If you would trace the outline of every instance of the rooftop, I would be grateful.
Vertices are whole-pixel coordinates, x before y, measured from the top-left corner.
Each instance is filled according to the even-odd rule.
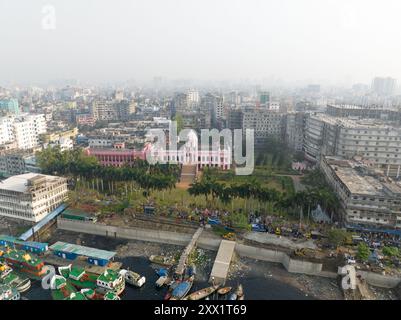
[[[49,247],[51,250],[55,251],[59,251],[69,253],[73,253],[78,255],[83,256],[94,258],[97,258],[105,260],[109,260],[113,258],[115,256],[116,252],[107,251],[88,247],[62,242],[59,241]]]
[[[333,116],[327,114],[321,113],[311,114],[312,118],[318,119],[327,123],[334,125],[336,124],[344,127],[345,128],[368,129],[370,128],[373,129],[375,128],[383,130],[390,129],[398,129],[399,131],[399,126],[392,125],[385,121],[377,119],[361,119],[345,118]]]
[[[341,181],[349,190],[352,194],[359,194],[371,196],[383,196],[387,195],[394,196],[401,194],[401,185],[398,183],[384,177],[380,177],[376,176],[369,171],[370,168],[359,161],[345,159],[340,157],[332,156],[326,156],[325,158],[327,163],[335,172],[337,176]]]
[[[54,182],[59,179],[63,179],[61,177],[46,175],[44,175],[36,173],[25,173],[27,174],[16,175],[2,181],[0,181],[0,190],[7,190],[12,191],[19,192],[23,193],[28,191],[28,187],[29,181],[37,180],[43,178],[45,178],[46,183],[47,182]]]

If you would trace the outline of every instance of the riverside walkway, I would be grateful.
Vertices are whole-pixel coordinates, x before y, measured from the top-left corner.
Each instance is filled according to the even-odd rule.
[[[194,234],[190,242],[185,249],[182,254],[180,258],[177,266],[175,272],[176,276],[182,277],[184,273],[187,260],[189,255],[196,245],[196,243],[200,236],[203,230],[203,226],[197,229],[197,230]]]
[[[224,285],[227,277],[232,257],[233,256],[236,243],[235,241],[222,240],[212,269],[211,274],[209,281],[215,284]]]

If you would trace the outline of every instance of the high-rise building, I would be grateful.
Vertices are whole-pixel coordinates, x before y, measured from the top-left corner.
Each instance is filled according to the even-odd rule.
[[[271,112],[270,110],[258,109],[252,110],[247,110],[243,112],[243,122],[242,127],[244,130],[249,129],[254,129],[255,144],[259,144],[265,142],[267,138],[272,137],[278,139],[282,138],[284,132],[285,124],[285,114],[277,112]]]
[[[229,128],[231,130],[238,129],[242,129],[243,121],[243,113],[241,110],[237,109],[232,109],[228,111],[227,120],[227,128]]]
[[[372,166],[381,171],[386,175],[397,178],[401,176],[401,128],[397,125],[393,125],[390,123],[372,119],[363,119],[355,120],[347,118],[339,118],[320,113],[321,114],[308,114],[305,119],[305,126],[303,148],[306,157],[310,160],[319,162],[322,156],[340,156],[349,159],[358,156],[372,164]]]
[[[3,216],[37,222],[53,211],[67,199],[67,179],[62,177],[36,174],[37,173],[28,173],[20,175],[13,176],[3,181],[0,186],[0,216]]]
[[[14,114],[19,114],[20,112],[19,104],[17,99],[1,99],[0,102],[0,112],[4,113],[5,114],[9,113]]]
[[[177,114],[181,114],[187,111],[188,109],[188,101],[187,94],[179,93],[174,96],[172,106],[172,116],[176,115]]]
[[[320,167],[324,174],[328,183],[330,184],[337,195],[340,203],[339,209],[340,219],[346,227],[352,229],[358,227],[372,228],[395,229],[401,228],[401,185],[389,179],[385,179],[369,172],[369,168],[365,165],[359,162],[338,157],[324,156],[320,162]]]
[[[372,90],[379,95],[384,96],[389,96],[394,94],[396,87],[396,79],[391,78],[389,77],[385,78],[379,77],[377,77],[373,79],[372,84]]]
[[[199,106],[200,100],[199,92],[193,89],[189,89],[186,96],[187,98],[187,106],[191,111],[196,109]]]
[[[121,90],[116,90],[114,94],[114,100],[119,101],[123,100],[124,98],[124,92]]]
[[[270,93],[265,91],[260,91],[258,94],[258,102],[261,107],[269,107],[270,105]]]
[[[302,112],[289,112],[286,116],[286,134],[285,139],[288,146],[292,149],[298,151],[302,151],[303,144],[304,128],[304,120],[305,114]]]
[[[9,116],[0,118],[0,145],[12,142],[16,142],[16,147],[20,149],[31,149],[37,147],[39,144],[39,135],[46,132],[46,121],[44,115],[35,115],[24,114],[17,116]]]

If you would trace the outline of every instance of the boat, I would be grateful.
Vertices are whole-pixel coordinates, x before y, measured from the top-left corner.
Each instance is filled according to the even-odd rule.
[[[11,268],[18,272],[26,274],[28,277],[33,279],[38,280],[42,279],[47,273],[47,267],[46,269],[43,261],[37,257],[23,250],[18,250],[7,248],[7,250],[2,253],[2,257],[3,261],[7,263]]]
[[[163,256],[159,255],[151,255],[149,258],[149,260],[153,263],[160,265],[166,266],[170,266],[174,265],[175,261],[174,258],[170,257]]]
[[[146,280],[147,279],[143,276],[139,275],[139,274],[132,271],[123,269],[123,270],[120,271],[120,273],[124,278],[126,282],[127,283],[136,287],[141,287],[145,284]]]
[[[55,300],[68,300],[71,296],[71,294],[76,293],[76,291],[74,287],[69,283],[67,281],[63,276],[57,275],[55,275],[51,278],[50,283],[51,295],[54,301]]]
[[[187,295],[191,288],[193,283],[193,277],[189,278],[191,279],[185,280],[183,281],[178,284],[176,288],[172,291],[170,300],[181,300]]]
[[[97,295],[95,290],[86,288],[85,289],[81,289],[80,292],[85,295],[85,297],[89,300],[97,300],[101,299],[101,296]]]
[[[87,300],[87,297],[86,299],[85,295],[80,292],[73,292],[75,293],[71,293],[70,296],[65,299],[66,300]]]
[[[238,287],[236,292],[237,296],[237,300],[244,300],[244,296],[243,287],[241,284]]]
[[[156,270],[156,274],[160,277],[162,276],[166,276],[167,278],[168,274],[168,270],[164,268],[159,268],[161,269]]]
[[[164,297],[164,300],[169,300],[171,298],[173,290],[179,285],[181,281],[177,280],[173,280],[168,284],[169,288],[167,292]]]
[[[225,288],[221,288],[217,290],[218,294],[223,295],[227,294],[231,291],[232,287],[223,287]]]
[[[212,286],[194,292],[186,296],[183,300],[199,300],[203,299],[207,297],[213,293],[217,290],[219,286]]]
[[[2,279],[9,275],[13,270],[11,267],[4,263],[0,263],[0,279]]]
[[[165,285],[168,280],[168,277],[166,276],[160,276],[156,282],[156,286],[159,288]]]
[[[66,267],[59,267],[58,270],[60,274],[64,277],[75,287],[79,289],[91,289],[95,290],[96,294],[103,295],[110,291],[112,291],[119,295],[125,290],[125,280],[121,274],[111,269],[106,269],[102,274],[98,276],[94,274],[88,273],[83,269],[70,265]]]
[[[116,294],[114,293],[116,292],[111,291],[107,292],[104,296],[104,300],[121,300],[121,298]]]
[[[15,288],[21,293],[25,292],[30,289],[31,285],[31,282],[29,278],[17,275],[13,270],[13,269],[6,264],[4,263],[0,263],[0,284],[10,285],[11,287]]]
[[[243,288],[241,284],[239,284],[235,292],[230,296],[229,300],[244,300],[244,297]]]
[[[17,289],[14,288],[8,285],[0,285],[0,301],[5,300],[20,300],[21,297],[20,294]]]

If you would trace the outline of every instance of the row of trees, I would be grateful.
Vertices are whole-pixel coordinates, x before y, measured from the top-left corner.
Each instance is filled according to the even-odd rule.
[[[105,184],[108,190],[114,191],[116,182],[134,182],[148,194],[153,190],[162,190],[174,188],[179,176],[180,169],[177,165],[159,164],[151,165],[145,161],[138,159],[132,166],[114,167],[107,167],[100,165],[95,157],[88,156],[79,148],[71,150],[62,151],[57,147],[45,149],[37,154],[37,161],[43,173],[50,174],[67,176],[75,181],[83,179],[93,184],[92,186],[99,190],[105,190]]]
[[[324,188],[310,188],[304,191],[285,193],[287,192],[280,192],[275,189],[262,186],[255,178],[243,183],[237,184],[227,184],[217,181],[215,177],[206,171],[202,179],[192,184],[188,190],[190,194],[196,196],[201,195],[205,196],[207,203],[210,196],[214,202],[216,198],[227,205],[235,199],[241,198],[245,200],[245,209],[246,207],[246,202],[250,199],[256,200],[262,203],[270,204],[273,209],[285,211],[298,217],[301,221],[305,212],[309,221],[311,212],[319,205],[328,212],[334,211],[338,206],[338,201],[336,197],[331,191]]]

